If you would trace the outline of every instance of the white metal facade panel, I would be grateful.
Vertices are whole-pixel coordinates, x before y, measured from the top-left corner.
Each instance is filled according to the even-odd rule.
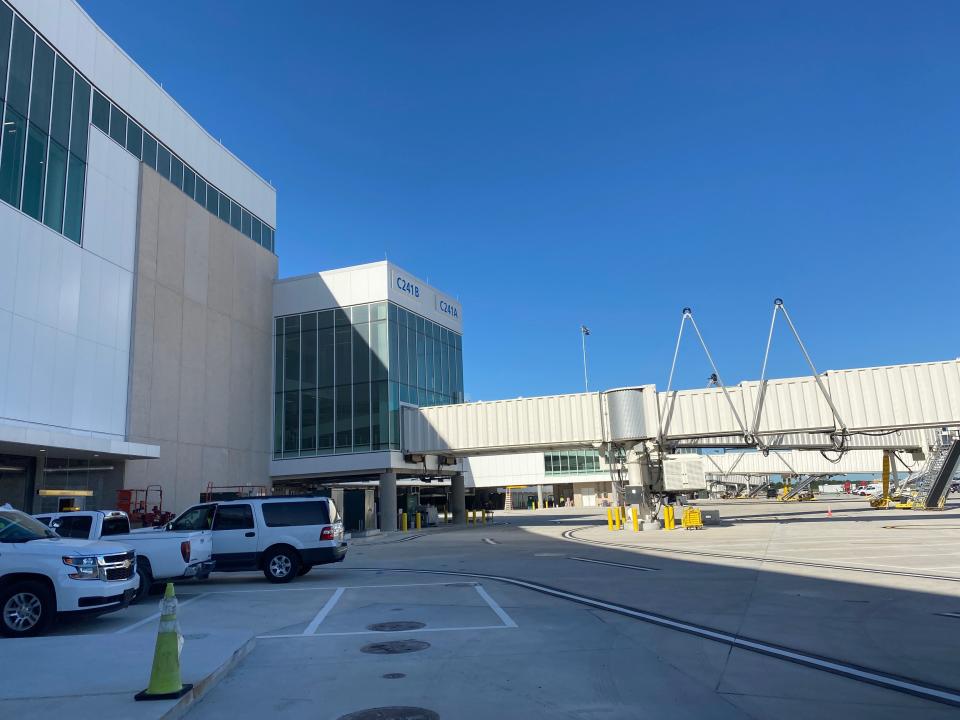
[[[827,372],[827,379],[839,411],[848,426],[867,430],[880,429],[892,426],[935,427],[946,425],[955,425],[960,417],[960,361],[939,362],[835,371]]]
[[[667,492],[680,492],[706,489],[703,458],[694,454],[679,454],[665,456],[663,464],[663,490]]]
[[[137,189],[125,187],[138,166],[136,160],[98,133],[92,133],[88,152],[89,164],[87,199],[108,198],[114,221],[84,233],[90,247],[81,248],[59,234],[5,204],[0,204],[0,247],[3,259],[1,274],[11,282],[0,291],[0,403],[0,421],[55,428],[57,432],[123,438],[125,433],[133,278],[132,270],[121,264],[129,261],[135,241],[135,228],[116,219],[126,216],[136,217]]]
[[[791,450],[787,451],[772,451],[766,456],[759,452],[732,452],[704,455],[706,472],[717,474],[760,475],[789,474],[793,471],[799,474],[820,475],[839,475],[855,473],[878,473],[882,470],[883,452],[879,450],[858,450],[847,452],[835,464],[816,451]],[[913,461],[909,455],[901,455],[902,461],[906,461],[909,467],[905,467],[898,461],[897,470],[902,473],[917,470],[923,465],[922,461]]]
[[[602,441],[602,424],[599,393],[578,394],[419,408],[406,407],[403,413],[403,440],[405,451],[421,453],[479,454],[570,447],[589,447]]]
[[[211,182],[271,225],[276,228],[276,193],[272,187],[199,125],[185,110],[102,31],[74,0],[10,0],[16,9],[74,65],[119,106],[166,144]],[[236,109],[239,113],[244,107],[238,104]]]

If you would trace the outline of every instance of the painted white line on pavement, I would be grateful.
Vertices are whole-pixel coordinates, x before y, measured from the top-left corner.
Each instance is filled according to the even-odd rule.
[[[489,594],[480,584],[476,584],[475,588],[479,595],[483,598],[504,624],[505,627],[511,627],[516,628],[517,624],[506,612]]]
[[[344,587],[338,587],[332,595],[302,633],[304,635],[310,635],[314,634],[318,627],[333,608],[345,591]]]
[[[498,542],[490,538],[482,538],[483,542],[484,542],[491,545],[495,545],[499,544]]]
[[[405,633],[393,631],[356,631],[317,633],[309,635],[303,634],[293,634],[261,635],[256,637],[260,639],[301,638],[312,638],[367,635],[389,635],[393,636],[412,635],[427,632],[470,631],[487,630],[510,629],[516,628],[516,624],[512,626],[504,625],[495,625],[491,626],[474,626],[431,628],[422,628]]]
[[[115,631],[113,634],[122,634],[138,628],[151,622],[159,620],[161,614],[159,611],[135,623]],[[178,600],[178,610],[208,595],[210,593],[202,593],[181,602]]]
[[[592,563],[611,566],[631,569],[641,571],[650,572],[657,571],[657,569],[643,566],[627,564],[593,559],[571,556],[568,559],[583,562]]]

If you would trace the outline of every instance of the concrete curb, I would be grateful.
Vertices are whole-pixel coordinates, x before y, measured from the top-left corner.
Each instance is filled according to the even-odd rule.
[[[203,698],[221,679],[238,665],[252,650],[256,643],[256,637],[249,639],[242,645],[219,667],[195,684],[193,688],[164,713],[160,716],[160,720],[178,720],[186,715],[192,706]]]

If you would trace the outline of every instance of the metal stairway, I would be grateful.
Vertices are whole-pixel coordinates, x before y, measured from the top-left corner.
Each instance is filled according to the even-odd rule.
[[[960,461],[960,441],[948,436],[936,450],[928,466],[917,480],[912,492],[913,510],[921,510],[942,509],[954,474]]]
[[[754,488],[749,491],[748,497],[752,498],[757,496],[762,491],[767,488],[771,482],[767,481],[760,484]]]
[[[808,490],[815,477],[816,476],[808,475],[804,479],[800,480],[794,485],[792,485],[789,491],[779,498],[782,501],[789,501],[799,499],[800,494]]]

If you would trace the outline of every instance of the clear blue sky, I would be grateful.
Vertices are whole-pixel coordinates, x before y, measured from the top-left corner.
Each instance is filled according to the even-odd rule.
[[[650,383],[665,387],[682,306],[691,305],[728,383],[758,376],[773,297],[783,296],[820,369],[954,358],[960,355],[957,284],[960,274],[960,5],[956,2],[622,2],[233,2],[82,0],[94,19],[214,135],[277,187],[281,276],[389,258],[461,299],[465,318],[465,374],[468,397],[482,399],[579,391],[582,385],[579,325],[588,324],[591,388]],[[689,337],[681,357],[681,386],[702,386],[710,370]],[[797,348],[780,333],[773,368],[780,376],[803,372]]]

